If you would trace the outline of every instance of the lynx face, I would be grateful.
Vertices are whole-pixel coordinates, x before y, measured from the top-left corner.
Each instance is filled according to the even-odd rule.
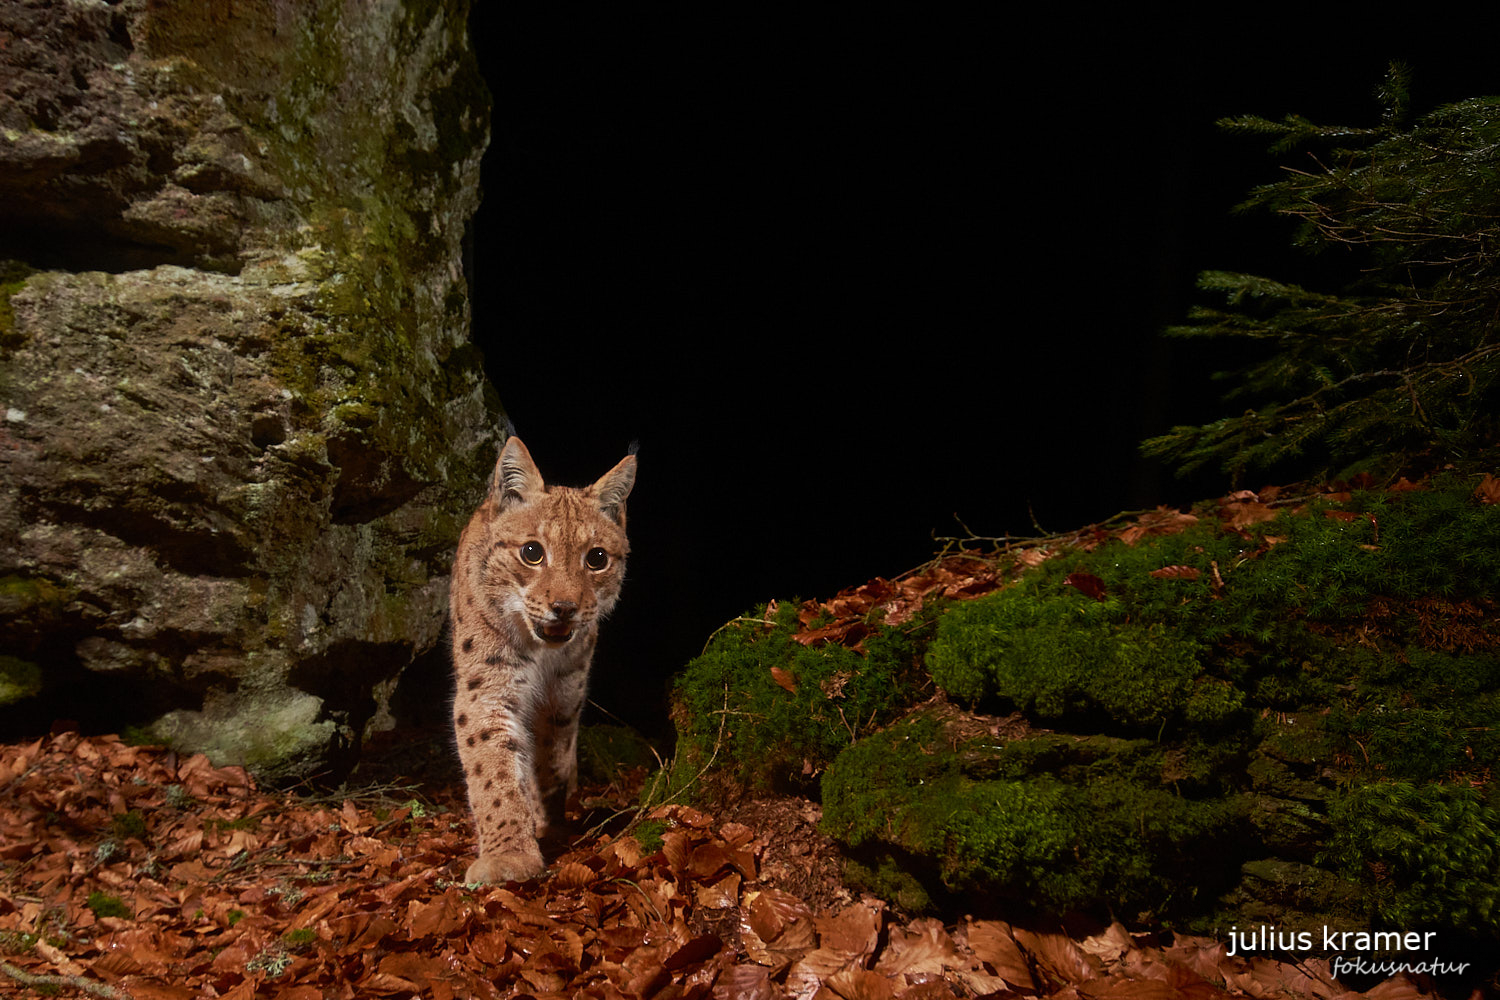
[[[629,548],[625,533],[625,501],[635,480],[636,458],[630,454],[590,488],[547,487],[522,442],[512,436],[502,449],[488,495],[459,539],[450,596],[457,689],[454,705],[455,732],[479,835],[479,857],[465,876],[471,882],[522,879],[539,874],[545,866],[536,840],[576,786],[576,736],[599,622],[617,602]]]
[[[484,551],[480,613],[496,633],[531,637],[547,648],[556,648],[592,633],[599,619],[608,614],[618,599],[628,547],[623,525],[605,516],[589,491],[554,489],[531,502],[501,500],[497,516],[481,527],[474,542]]]

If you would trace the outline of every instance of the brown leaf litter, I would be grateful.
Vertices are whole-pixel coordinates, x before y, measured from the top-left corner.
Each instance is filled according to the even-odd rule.
[[[753,803],[728,821],[679,805],[651,814],[667,824],[660,850],[646,852],[632,836],[584,838],[572,845],[539,881],[473,888],[457,883],[472,846],[472,826],[463,812],[355,798],[336,804],[259,791],[244,770],[103,737],[66,733],[0,749],[0,994],[45,987],[67,996],[112,996],[151,1000],[323,1000],[363,998],[798,998],[802,1000],[942,1000],[966,997],[1207,998],[1225,996],[1346,996],[1322,963],[1229,958],[1218,941],[1179,936],[1167,944],[1115,924],[1086,937],[985,919],[904,919],[878,898],[857,897],[839,883],[831,843],[816,829],[817,806],[797,799]],[[1411,981],[1393,980],[1368,994],[1388,998],[1419,995]]]

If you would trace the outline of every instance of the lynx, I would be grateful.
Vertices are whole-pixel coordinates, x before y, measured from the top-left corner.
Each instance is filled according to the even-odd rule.
[[[593,485],[583,489],[546,486],[523,442],[510,436],[499,455],[487,496],[459,537],[450,595],[456,690],[453,712],[456,737],[478,835],[478,858],[466,871],[467,882],[497,882],[533,878],[546,868],[537,839],[561,816],[566,797],[577,788],[577,729],[599,622],[617,602],[629,549],[625,531],[625,501],[634,483],[637,462],[633,451]]]

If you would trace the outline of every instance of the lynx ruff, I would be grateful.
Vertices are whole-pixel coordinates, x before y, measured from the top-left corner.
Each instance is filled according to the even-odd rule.
[[[561,815],[567,796],[576,789],[576,734],[599,622],[617,602],[629,549],[625,532],[625,501],[635,480],[636,458],[632,452],[593,485],[583,489],[546,486],[523,442],[511,436],[502,448],[486,497],[461,535],[455,559],[450,598],[456,689],[453,711],[456,737],[478,835],[478,858],[465,872],[468,883],[530,879],[546,868],[537,840]]]

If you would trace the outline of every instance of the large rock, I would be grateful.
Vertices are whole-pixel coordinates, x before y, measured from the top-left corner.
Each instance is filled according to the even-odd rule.
[[[501,416],[468,336],[469,316],[461,243],[478,198],[479,161],[488,139],[488,98],[465,34],[465,0],[214,4],[29,0],[0,7],[0,700],[11,699],[0,720],[11,736],[61,715],[110,728],[136,725],[157,738],[286,777],[338,766],[337,753],[389,721],[388,697],[405,666],[439,644],[452,546],[492,463]]]

